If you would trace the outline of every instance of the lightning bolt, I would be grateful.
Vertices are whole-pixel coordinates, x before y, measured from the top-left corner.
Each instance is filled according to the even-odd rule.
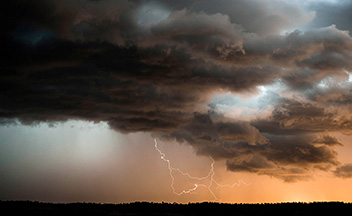
[[[193,176],[190,174],[172,166],[170,160],[166,158],[166,155],[158,148],[158,144],[157,139],[154,139],[154,143],[155,149],[159,152],[161,159],[162,160],[167,163],[170,177],[171,177],[171,187],[174,194],[179,196],[185,194],[196,194],[196,190],[200,187],[202,187],[207,188],[210,193],[213,197],[215,202],[216,201],[221,201],[215,194],[212,189],[213,184],[217,186],[216,189],[227,187],[232,188],[240,186],[241,184],[250,185],[240,180],[236,183],[232,184],[223,184],[219,183],[214,179],[215,173],[214,168],[215,162],[213,158],[209,157],[211,161],[210,170],[208,174],[206,176],[202,177],[197,177]],[[173,174],[175,172],[177,172],[182,175],[187,177],[192,180],[202,181],[208,179],[210,179],[209,184],[194,184],[194,187],[187,190],[183,190],[179,192],[177,192],[174,186],[175,178]]]

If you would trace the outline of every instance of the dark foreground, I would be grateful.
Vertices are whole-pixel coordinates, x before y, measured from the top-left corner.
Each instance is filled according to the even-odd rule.
[[[352,203],[334,202],[295,203],[261,204],[235,204],[203,203],[177,204],[137,202],[126,204],[104,204],[82,203],[57,204],[25,201],[0,201],[0,215],[44,215],[48,216],[55,215],[82,215],[86,216],[93,215],[171,215],[175,216],[182,215],[268,215],[272,216],[277,215],[348,215],[352,212]]]

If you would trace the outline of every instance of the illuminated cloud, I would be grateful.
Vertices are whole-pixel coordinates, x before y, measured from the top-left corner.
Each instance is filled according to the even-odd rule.
[[[162,5],[158,5],[155,3],[146,3],[141,6],[138,13],[138,24],[143,27],[150,27],[157,24],[166,19],[167,19],[170,14],[170,11],[169,11],[161,6]]]

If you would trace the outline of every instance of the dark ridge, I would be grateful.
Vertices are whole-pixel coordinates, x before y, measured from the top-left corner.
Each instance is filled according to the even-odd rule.
[[[93,215],[173,215],[171,216],[192,215],[266,215],[274,216],[277,215],[341,215],[352,211],[352,203],[336,202],[317,202],[305,203],[301,202],[289,203],[259,204],[231,204],[207,202],[182,204],[174,203],[167,203],[137,202],[121,204],[76,203],[66,203],[62,204],[56,203],[48,203],[28,201],[0,201],[0,214],[5,215],[37,215],[42,216],[71,215],[84,215],[86,216]]]

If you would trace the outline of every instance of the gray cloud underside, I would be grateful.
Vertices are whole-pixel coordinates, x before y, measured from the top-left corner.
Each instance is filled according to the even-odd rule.
[[[93,121],[107,121],[112,128],[125,133],[142,131],[151,132],[166,139],[174,139],[192,145],[198,154],[210,156],[216,159],[226,159],[228,170],[249,172],[261,175],[268,175],[290,182],[312,178],[311,169],[330,170],[335,167],[334,175],[342,177],[351,177],[348,165],[340,166],[334,146],[343,144],[327,132],[337,132],[351,135],[352,117],[351,82],[341,85],[330,83],[327,89],[318,88],[318,83],[328,78],[339,80],[349,79],[346,71],[352,71],[352,39],[348,32],[340,30],[335,26],[324,26],[304,31],[292,31],[286,34],[280,34],[280,30],[291,29],[317,19],[314,11],[307,11],[297,5],[273,0],[275,7],[270,7],[259,1],[223,1],[221,5],[212,1],[169,1],[145,3],[138,1],[52,1],[13,1],[8,8],[11,12],[2,37],[6,56],[0,80],[0,116],[5,123],[7,119],[17,119],[24,124],[31,124],[42,121],[48,122],[81,119]],[[218,91],[246,94],[256,94],[258,86],[270,85],[278,81],[285,85],[292,94],[299,94],[300,98],[282,95],[272,102],[274,107],[269,116],[246,121],[227,117],[209,104],[211,97]],[[147,6],[154,17],[148,18],[148,14],[139,14]],[[256,13],[256,19],[250,18]]]

